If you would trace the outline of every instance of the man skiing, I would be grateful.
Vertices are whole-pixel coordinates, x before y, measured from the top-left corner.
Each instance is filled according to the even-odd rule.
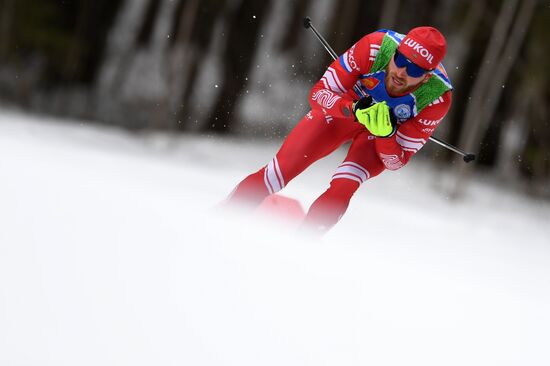
[[[314,86],[309,95],[311,109],[290,133],[273,159],[266,165],[240,182],[228,198],[228,204],[241,203],[256,207],[269,195],[280,191],[295,177],[316,161],[330,154],[347,141],[352,141],[347,156],[334,172],[329,188],[311,205],[303,224],[319,233],[324,233],[337,223],[347,209],[351,198],[362,183],[386,170],[395,170],[404,166],[417,151],[421,149],[451,107],[452,86],[441,63],[446,53],[446,40],[437,29],[430,27],[418,27],[411,30],[405,35],[389,30],[381,30],[366,35],[330,65],[322,77]],[[357,92],[353,87],[362,89],[366,97]]]

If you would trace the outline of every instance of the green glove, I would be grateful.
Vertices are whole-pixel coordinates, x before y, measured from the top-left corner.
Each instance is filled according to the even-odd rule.
[[[366,127],[372,135],[379,137],[390,137],[396,132],[396,122],[395,117],[392,116],[389,108],[385,101],[380,102],[368,107],[362,109],[360,105],[359,105],[361,101],[354,103],[353,108],[356,117],[359,123],[360,123]]]

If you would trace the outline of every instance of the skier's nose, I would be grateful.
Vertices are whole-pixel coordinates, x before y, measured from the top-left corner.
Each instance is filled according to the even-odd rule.
[[[405,79],[407,75],[406,71],[406,67],[404,67],[398,68],[397,66],[396,75],[397,76],[402,79]]]

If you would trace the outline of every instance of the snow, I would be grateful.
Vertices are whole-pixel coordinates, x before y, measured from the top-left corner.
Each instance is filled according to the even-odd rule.
[[[496,187],[479,176],[463,201],[449,201],[438,187],[453,177],[418,160],[398,172],[387,172],[361,187],[344,219],[322,240],[308,240],[279,222],[220,211],[218,205],[240,179],[269,160],[280,142],[225,140],[209,137],[129,133],[80,121],[73,123],[10,111],[0,111],[0,365],[433,365],[549,365],[547,346],[550,341],[550,205]],[[311,168],[282,191],[288,196],[297,197],[307,207],[326,187],[332,172],[344,156],[342,150]]]

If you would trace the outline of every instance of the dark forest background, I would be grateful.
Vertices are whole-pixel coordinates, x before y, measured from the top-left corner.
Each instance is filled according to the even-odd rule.
[[[320,77],[331,60],[314,36],[302,27],[302,19],[308,15],[338,53],[342,53],[365,34],[380,28],[390,28],[405,34],[413,26],[430,25],[438,27],[447,37],[448,53],[444,63],[455,87],[453,108],[434,135],[479,156],[477,162],[466,165],[449,152],[434,144],[428,144],[418,155],[439,165],[450,166],[457,171],[455,195],[473,172],[488,172],[503,184],[510,185],[540,197],[550,197],[550,131],[549,118],[550,0],[464,0],[423,1],[403,0],[373,1],[349,0],[79,0],[0,0],[0,103],[7,107],[119,126],[133,131],[162,130],[178,133],[233,135],[257,139],[281,139],[308,109],[307,91]]]

